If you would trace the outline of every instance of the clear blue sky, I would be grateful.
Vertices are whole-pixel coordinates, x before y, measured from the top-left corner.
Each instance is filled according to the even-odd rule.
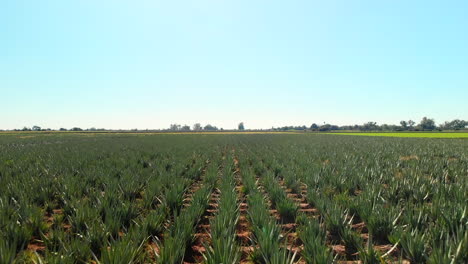
[[[284,125],[308,125],[312,123],[361,124],[367,121],[382,123],[398,123],[401,119],[418,121],[426,115],[435,119],[437,123],[457,118],[468,119],[468,1],[349,0],[335,1],[214,0],[132,1],[108,0],[43,0],[4,0],[0,4],[0,130],[37,125],[44,127],[166,128],[171,124],[210,123],[219,127],[234,128],[242,120],[248,128],[266,128]]]

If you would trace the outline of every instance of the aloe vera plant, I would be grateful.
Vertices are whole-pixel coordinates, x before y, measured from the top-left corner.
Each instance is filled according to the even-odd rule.
[[[110,244],[110,249],[103,249],[101,254],[101,258],[98,263],[120,264],[141,263],[142,257],[141,253],[143,249],[144,241],[139,242],[135,241],[130,238],[125,237],[124,239],[116,241]]]
[[[363,264],[381,264],[385,263],[385,261],[379,252],[377,251],[373,248],[372,239],[369,239],[369,240],[366,247],[361,247],[359,251],[359,257]]]
[[[166,207],[163,206],[155,210],[150,211],[147,216],[143,219],[143,227],[148,235],[153,236],[155,236],[159,234],[164,231],[166,220],[167,222],[168,213]]]
[[[298,232],[300,238],[304,245],[304,249],[301,255],[304,260],[308,263],[314,264],[325,263],[332,263],[333,259],[333,255],[330,249],[326,244],[326,234],[325,230],[321,227],[319,222],[315,220],[305,220],[300,226]]]
[[[0,243],[0,264],[8,264],[13,263],[17,253],[17,242],[16,244],[14,240],[13,243],[8,243],[7,241],[3,240],[1,240]]]
[[[417,263],[426,263],[428,257],[427,250],[428,252],[426,241],[425,234],[419,230],[415,229],[416,230],[406,231],[401,230],[399,233],[400,244],[405,254],[412,262]]]
[[[343,231],[342,235],[342,239],[344,243],[345,248],[347,256],[349,257],[353,254],[359,251],[363,244],[363,240],[359,234],[349,228],[345,228]]]
[[[298,206],[292,201],[288,199],[283,199],[285,200],[280,201],[276,206],[278,212],[282,218],[283,222],[294,222],[298,211]]]

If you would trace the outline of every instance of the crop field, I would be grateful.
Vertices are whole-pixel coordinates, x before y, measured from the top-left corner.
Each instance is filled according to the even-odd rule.
[[[360,133],[356,133],[352,132],[354,133],[334,133],[332,134],[343,135],[368,136],[394,137],[399,137],[422,138],[468,138],[468,133],[460,132],[451,133],[443,132],[386,132],[382,133],[378,132]]]
[[[308,134],[129,134],[17,133],[0,135],[0,264],[7,263],[156,263],[167,264],[190,263],[224,264],[241,263],[282,264],[292,263],[468,263],[468,139],[454,139],[374,137]]]

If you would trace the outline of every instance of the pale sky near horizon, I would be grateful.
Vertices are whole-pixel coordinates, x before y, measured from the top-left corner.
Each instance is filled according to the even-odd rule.
[[[89,127],[130,129],[167,128],[172,123],[192,125],[196,122],[234,129],[242,120],[248,128],[269,128],[273,126],[323,124],[361,124],[368,121],[396,124],[401,120],[419,120],[424,116],[433,117],[438,124],[455,118],[468,120],[468,1],[390,0],[293,1],[203,0],[167,1],[145,0],[126,1],[120,0],[43,0],[5,0],[0,3],[0,129],[10,129],[36,125],[53,128]]]

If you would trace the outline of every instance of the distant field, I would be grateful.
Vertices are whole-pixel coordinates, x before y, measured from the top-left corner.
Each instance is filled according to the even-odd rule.
[[[389,133],[375,133],[372,132],[368,133],[327,133],[330,134],[346,135],[355,136],[372,136],[393,137],[401,137],[422,138],[468,138],[468,133],[448,133],[428,132],[430,133],[422,132],[411,132]]]
[[[76,131],[67,131],[65,132],[57,131],[37,132],[11,131],[6,132],[1,132],[0,136],[15,136],[18,138],[24,139],[40,137],[53,137],[70,136],[72,135],[80,137],[84,136],[86,137],[93,136],[126,135],[128,136],[133,135],[140,136],[163,135],[250,135],[254,134],[258,135],[267,134],[290,134],[321,135],[325,134],[334,135],[361,136],[387,137],[426,138],[468,138],[468,132],[397,132],[393,133],[389,132],[344,132],[322,133],[313,133],[293,131],[245,131],[241,132],[237,131],[217,131],[207,132],[203,131],[199,132],[155,132],[151,131],[147,132],[131,132],[109,131],[98,132],[86,131],[74,132]]]

